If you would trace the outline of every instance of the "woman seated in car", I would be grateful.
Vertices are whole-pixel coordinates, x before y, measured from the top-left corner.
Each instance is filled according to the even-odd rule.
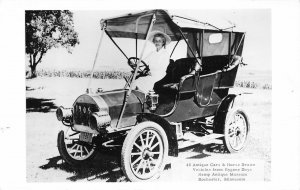
[[[150,41],[154,44],[155,48],[155,50],[150,52],[144,59],[145,63],[149,65],[150,71],[149,75],[145,77],[141,77],[137,79],[137,87],[143,91],[146,92],[153,89],[154,83],[161,79],[165,76],[167,68],[169,64],[170,54],[166,48],[167,44],[168,46],[171,41],[171,38],[166,34],[160,31],[152,31],[149,35],[149,41]]]

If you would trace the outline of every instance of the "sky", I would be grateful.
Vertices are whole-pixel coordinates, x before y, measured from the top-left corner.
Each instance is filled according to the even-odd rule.
[[[218,26],[226,25],[230,22],[235,24],[240,29],[246,32],[243,54],[244,62],[248,64],[247,69],[252,70],[256,70],[271,71],[271,9],[264,9],[216,10],[178,10],[168,10],[171,12],[179,15],[191,17],[204,22],[209,22]],[[46,68],[63,69],[83,69],[88,70],[92,68],[101,33],[100,24],[100,19],[120,15],[131,12],[131,10],[110,10],[112,11],[104,10],[100,11],[74,11],[74,26],[79,35],[80,44],[75,47],[72,54],[67,53],[66,49],[58,48],[49,50],[38,67],[38,69]],[[96,68],[104,69],[129,69],[123,56],[105,34],[104,36],[103,42],[98,56]],[[133,51],[135,47],[133,41],[131,43],[127,40],[122,39],[117,41],[119,42],[121,48],[124,49],[126,53],[133,55]],[[147,45],[146,53],[152,50],[153,46]],[[170,44],[168,48],[171,49],[174,44]],[[183,46],[179,46],[183,50],[187,47]],[[179,53],[176,57],[184,56]],[[185,51],[176,51],[180,53]]]

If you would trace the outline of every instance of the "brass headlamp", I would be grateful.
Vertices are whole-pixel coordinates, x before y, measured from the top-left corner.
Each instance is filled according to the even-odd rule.
[[[150,90],[147,95],[146,97],[146,101],[149,107],[150,112],[151,111],[155,111],[156,107],[157,109],[158,99],[159,95],[157,94],[152,90]]]

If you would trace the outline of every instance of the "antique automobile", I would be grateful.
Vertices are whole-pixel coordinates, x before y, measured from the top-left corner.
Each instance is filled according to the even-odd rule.
[[[103,35],[106,34],[127,60],[132,70],[130,77],[124,77],[126,81],[124,88],[107,91],[102,90],[101,86],[97,89],[93,89],[88,86],[86,91],[76,99],[71,108],[59,107],[56,112],[57,119],[63,123],[66,127],[58,133],[58,150],[63,159],[69,164],[75,166],[81,166],[91,161],[100,147],[106,147],[121,146],[121,167],[124,175],[131,181],[155,180],[163,170],[169,157],[177,157],[180,150],[202,143],[211,139],[219,139],[227,151],[231,153],[240,151],[245,147],[249,130],[249,121],[247,115],[236,102],[243,94],[230,94],[228,89],[233,88],[239,65],[243,64],[242,55],[245,33],[235,31],[235,26],[220,28],[212,24],[198,21],[194,19],[171,14],[164,10],[150,10],[101,20],[101,36],[91,75],[92,80],[97,56],[102,43]],[[156,30],[162,31],[169,35],[173,43],[170,61],[165,77],[154,85],[154,91],[143,92],[134,86],[134,82],[148,73],[151,68],[143,59],[144,50],[147,45],[150,32]],[[134,56],[129,58],[115,40],[121,38],[134,40]],[[172,55],[179,42],[186,44],[185,48],[184,57],[174,60]],[[200,69],[195,69],[198,63]],[[137,46],[141,41],[142,47]]]

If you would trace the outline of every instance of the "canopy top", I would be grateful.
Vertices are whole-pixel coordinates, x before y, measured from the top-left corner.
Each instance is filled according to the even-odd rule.
[[[155,10],[150,10],[132,13],[125,14],[120,16],[103,19],[101,21],[101,27],[107,31],[112,37],[119,37],[132,38],[145,39],[147,33],[153,16],[155,17],[155,23],[152,30],[158,30],[163,32],[169,35],[172,40],[176,40],[180,37],[179,30],[183,32],[191,30],[205,30],[223,32],[238,32],[232,29],[236,30],[235,26],[228,23],[226,27],[221,28],[210,23],[198,21],[198,20],[177,15],[171,14],[165,10],[157,9]]]

